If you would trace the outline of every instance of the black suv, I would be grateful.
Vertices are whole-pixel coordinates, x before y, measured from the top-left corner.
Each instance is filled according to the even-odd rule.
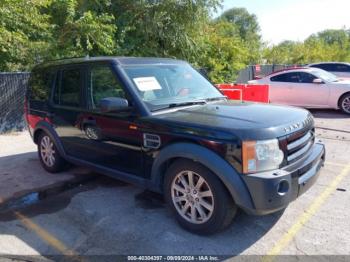
[[[180,224],[190,231],[203,234],[213,233],[230,224],[239,207],[250,213],[262,215],[283,209],[313,184],[324,161],[325,153],[324,145],[315,140],[313,119],[308,111],[290,107],[234,101],[230,101],[213,85],[186,62],[172,59],[111,57],[60,60],[38,65],[32,71],[25,109],[29,129],[34,141],[38,145],[39,157],[44,168],[50,172],[58,172],[65,168],[67,162],[88,167],[107,175],[162,193]]]

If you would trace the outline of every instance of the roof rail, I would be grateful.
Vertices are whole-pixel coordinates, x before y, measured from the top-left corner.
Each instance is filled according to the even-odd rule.
[[[71,59],[78,59],[76,58],[85,59],[83,58],[88,59],[91,57],[88,55],[84,56],[66,57],[54,59],[47,60],[47,62],[56,61]]]

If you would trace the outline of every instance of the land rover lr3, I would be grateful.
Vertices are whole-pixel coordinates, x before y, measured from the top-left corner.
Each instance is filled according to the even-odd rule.
[[[264,215],[286,208],[288,204],[302,194],[314,184],[325,158],[324,144],[316,140],[313,119],[308,111],[291,107],[234,101],[230,101],[213,85],[186,62],[171,59],[112,57],[96,57],[53,61],[36,66],[31,73],[25,108],[29,131],[37,145],[41,163],[48,172],[58,172],[66,168],[68,162],[88,167],[99,172],[146,188],[163,194],[176,219],[186,229],[199,234],[215,233],[229,225],[236,213],[238,207],[252,214]]]

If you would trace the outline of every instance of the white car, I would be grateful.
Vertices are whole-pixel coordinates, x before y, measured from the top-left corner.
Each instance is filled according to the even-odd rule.
[[[350,80],[342,80],[333,74],[317,68],[294,68],[273,73],[261,79],[249,81],[249,84],[266,84],[270,86],[269,93],[269,99],[271,103],[283,104],[311,108],[327,108],[340,109],[345,113],[350,114]]]
[[[338,76],[339,78],[350,79],[350,63],[340,62],[319,62],[321,63],[317,63],[309,64],[308,67],[310,67],[322,69]]]

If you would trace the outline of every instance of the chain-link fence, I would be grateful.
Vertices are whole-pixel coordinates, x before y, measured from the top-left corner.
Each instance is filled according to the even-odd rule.
[[[25,129],[24,112],[24,100],[29,78],[30,73],[0,73],[0,134],[6,132],[14,130],[18,131]]]

